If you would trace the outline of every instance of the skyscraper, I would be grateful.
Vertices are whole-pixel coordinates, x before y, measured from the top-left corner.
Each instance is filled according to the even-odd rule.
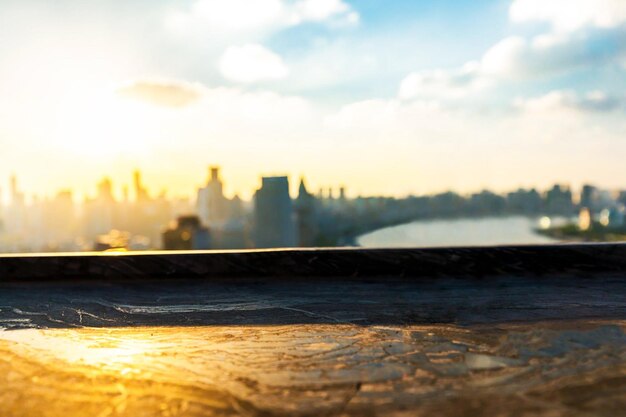
[[[228,202],[223,193],[223,184],[221,180],[219,172],[220,168],[212,165],[209,169],[210,175],[206,186],[198,190],[197,207],[198,214],[203,224],[212,227],[218,227],[228,219]]]
[[[16,235],[20,235],[25,232],[27,224],[25,198],[23,193],[19,189],[17,183],[17,177],[13,174],[10,179],[10,204],[7,211],[5,220],[6,230],[9,234]]]
[[[588,208],[592,214],[596,208],[596,204],[598,197],[598,191],[595,186],[587,184],[583,185],[580,197],[580,207]]]
[[[285,247],[293,247],[297,245],[297,237],[293,205],[289,193],[289,184],[287,176],[279,176],[277,177],[262,177],[262,187],[255,193],[254,200],[254,240],[256,248]]]
[[[133,174],[133,179],[135,195],[136,202],[143,202],[149,200],[149,196],[147,191],[145,187],[143,186],[141,178],[141,174],[139,170],[135,170]]]
[[[317,202],[314,196],[308,192],[303,178],[301,178],[300,183],[298,196],[295,202],[295,207],[297,222],[298,240],[299,246],[308,247],[315,245],[318,232],[317,204]]]
[[[84,203],[83,216],[84,216],[83,223],[85,237],[89,240],[93,240],[99,235],[107,234],[113,228],[116,222],[116,202],[113,193],[113,188],[111,180],[105,176],[97,185],[97,193],[96,197],[92,199],[86,198]]]
[[[11,200],[11,204],[15,206],[23,206],[24,204],[24,195],[23,193],[19,191],[17,184],[17,177],[13,174],[10,179]]]

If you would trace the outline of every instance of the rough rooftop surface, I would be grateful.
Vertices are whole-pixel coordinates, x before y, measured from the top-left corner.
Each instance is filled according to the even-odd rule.
[[[523,415],[565,416],[620,415],[626,406],[626,268],[620,271],[622,247],[599,246],[600,250],[577,248],[553,252],[537,248],[426,252],[423,264],[415,251],[394,253],[301,251],[294,259],[311,262],[294,266],[286,254],[250,253],[256,260],[247,265],[230,264],[242,254],[210,259],[193,255],[172,258],[162,254],[143,258],[128,257],[0,258],[0,268],[8,272],[0,282],[0,416],[210,416],[215,415],[388,416],[466,416]],[[47,276],[37,268],[67,265],[62,279]],[[154,279],[141,271],[159,266],[171,274]],[[320,276],[312,276],[319,258],[328,263]],[[225,276],[205,272],[210,265],[222,265]],[[330,274],[355,269],[376,274]],[[388,276],[380,273],[385,265],[392,265]],[[271,277],[271,262],[281,274]],[[490,257],[499,260],[483,265]],[[286,274],[292,264],[293,276]]]
[[[626,322],[577,321],[471,327],[444,325],[371,326],[318,324],[314,325],[91,328],[0,332],[0,414],[6,416],[193,416],[230,415],[263,416],[274,415],[351,416],[355,415],[444,416],[544,415],[549,416],[618,416],[626,407]]]

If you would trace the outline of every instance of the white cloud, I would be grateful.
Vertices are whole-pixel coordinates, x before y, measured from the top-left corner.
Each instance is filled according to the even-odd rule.
[[[219,61],[218,66],[221,73],[226,79],[237,82],[250,83],[266,80],[279,79],[286,77],[289,73],[289,70],[279,55],[259,44],[248,44],[240,46],[231,46],[224,52]]]
[[[293,134],[302,134],[302,129],[309,129],[316,116],[315,110],[308,100],[297,96],[287,96],[268,91],[248,92],[235,88],[208,88],[203,98],[202,104],[195,109],[198,119],[194,122],[199,126],[203,126],[212,131],[219,131],[225,134],[234,135],[238,132],[245,132],[242,136],[253,134],[264,135],[273,132],[274,136],[273,140],[292,139],[280,137],[285,134],[277,133],[287,129]]]
[[[459,136],[464,130],[475,124],[476,119],[469,118],[461,112],[451,111],[440,106],[433,102],[419,100],[410,102],[395,100],[372,99],[351,103],[340,108],[337,112],[327,115],[324,120],[324,126],[344,140],[362,141],[363,139],[386,141],[390,140],[402,142],[406,141],[413,142],[421,140],[435,141],[448,139]]]
[[[607,147],[612,155],[626,149],[626,144],[623,140],[624,122],[621,113],[600,114],[590,111],[583,114],[578,108],[564,107],[562,103],[579,106],[603,106],[610,101],[604,94],[593,92],[572,100],[567,94],[556,94],[532,104],[534,110],[501,113],[496,116],[451,109],[420,101],[370,100],[349,104],[325,120],[326,135],[335,136],[338,143],[369,144],[366,148],[375,149],[382,155],[385,151],[392,163],[387,170],[399,169],[409,164],[413,167],[410,173],[418,190],[421,184],[441,189],[453,188],[476,189],[480,187],[510,188],[514,184],[531,184],[542,188],[562,179],[573,182],[588,181],[594,178],[611,178],[609,172],[619,165],[618,157],[607,162]],[[602,161],[591,170],[580,170],[581,163],[592,163]]]
[[[338,15],[347,15],[352,12],[350,6],[341,0],[302,0],[294,4],[294,10],[293,12],[300,21],[323,21]]]
[[[481,71],[485,73],[500,75],[510,73],[514,73],[519,71],[518,65],[525,62],[526,55],[528,55],[529,46],[527,41],[520,37],[509,37],[500,41],[486,51],[481,60]]]
[[[332,128],[350,130],[356,128],[370,131],[378,128],[385,129],[395,124],[398,118],[398,114],[400,107],[400,103],[392,100],[381,100],[373,99],[352,103],[341,108],[337,113],[329,115],[325,120],[325,125]]]
[[[197,0],[188,11],[177,11],[169,15],[166,20],[166,26],[177,33],[210,33],[222,37],[259,33],[267,33],[307,22],[327,22],[334,25],[349,24],[355,24],[359,22],[359,14],[348,4],[341,0],[302,0],[294,2],[285,0]]]
[[[518,36],[507,37],[495,44],[484,53],[479,62],[470,62],[459,68],[454,69],[422,71],[409,74],[400,84],[399,96],[406,99],[420,97],[446,99],[461,98],[471,93],[475,93],[498,82],[543,77],[584,68],[600,67],[612,63],[622,62],[626,57],[626,30],[621,28],[611,29],[592,29],[567,33],[550,33],[537,36],[529,40]]]
[[[515,107],[523,111],[541,113],[557,111],[572,111],[592,113],[607,113],[619,110],[626,110],[626,99],[623,97],[612,96],[602,91],[592,91],[585,94],[579,94],[573,91],[556,90],[539,97],[523,99],[517,99],[515,102]]]
[[[519,74],[537,73],[605,63],[611,60],[622,60],[626,54],[626,0],[514,0],[510,8],[510,19],[515,22],[536,21],[548,21],[554,30],[528,40],[517,37],[507,38],[492,47],[483,58],[483,64],[487,72]]]
[[[538,36],[528,41],[519,37],[510,37],[501,41],[486,52],[482,59],[482,68],[485,73],[503,77],[532,76],[586,67],[604,65],[608,62],[621,59],[626,55],[626,30],[606,30],[598,29],[582,32],[547,34]]]
[[[481,68],[479,62],[469,62],[459,69],[447,70],[430,70],[418,72],[413,72],[403,79],[400,85],[398,96],[402,99],[425,98],[461,98],[471,93],[479,90],[485,87],[489,83],[487,79],[480,74]]]
[[[553,29],[545,33],[529,38],[514,36],[504,38],[488,49],[477,62],[472,61],[459,68],[421,71],[412,73],[402,80],[399,90],[399,98],[459,99],[480,91],[486,87],[508,82],[558,75],[582,69],[605,67],[609,65],[625,66],[626,58],[626,0],[514,0],[510,7],[510,19],[515,22],[536,21],[548,21]]]
[[[538,21],[547,21],[558,31],[569,31],[579,29],[586,26],[605,28],[615,27],[626,22],[626,1],[622,0],[514,0],[509,9],[510,19],[515,22]]]
[[[115,91],[119,96],[134,98],[150,106],[140,106],[135,103],[128,108],[143,116],[142,123],[152,126],[151,133],[154,141],[159,147],[178,146],[178,142],[171,142],[171,137],[183,137],[201,148],[213,145],[220,147],[227,147],[231,145],[222,141],[231,139],[237,141],[233,145],[255,142],[255,145],[262,146],[267,141],[272,143],[297,139],[314,130],[315,126],[319,126],[319,118],[316,108],[307,100],[301,97],[284,95],[269,91],[246,91],[240,88],[226,87],[211,87],[179,80],[172,80],[156,82],[152,80],[137,80]],[[135,117],[117,111],[114,117]],[[125,126],[112,119],[109,124]],[[193,101],[187,96],[193,92]],[[169,111],[170,107],[176,107],[176,111]]]
[[[198,0],[192,6],[189,12],[179,12],[170,16],[169,25],[180,30],[190,29],[197,25],[212,32],[223,32],[254,31],[273,24],[282,18],[284,5],[281,0],[256,0],[252,1],[244,0]]]

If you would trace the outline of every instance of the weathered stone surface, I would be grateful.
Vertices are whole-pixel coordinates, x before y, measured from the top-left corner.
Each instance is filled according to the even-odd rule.
[[[363,415],[439,415],[448,416],[539,415],[554,416],[619,415],[626,407],[626,322],[567,322],[463,327],[443,325],[427,326],[364,326],[340,324],[257,326],[150,327],[25,330],[0,332],[0,415],[53,417],[94,416],[327,415],[340,416]]]
[[[225,255],[201,254],[120,256],[0,258],[0,417],[147,416],[358,416],[505,416],[617,416],[626,408],[626,255],[623,244],[578,247],[556,247],[386,251],[286,251]]]

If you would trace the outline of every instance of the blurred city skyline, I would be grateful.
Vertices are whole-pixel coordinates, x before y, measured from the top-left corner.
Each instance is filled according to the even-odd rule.
[[[312,191],[304,177],[290,184],[288,176],[262,176],[250,202],[224,193],[229,178],[224,179],[219,166],[211,165],[207,169],[204,182],[196,188],[196,195],[183,198],[156,192],[144,183],[141,172],[137,170],[132,173],[129,186],[123,186],[121,198],[116,197],[114,183],[105,176],[96,185],[96,193],[78,200],[69,189],[62,189],[50,198],[28,197],[15,175],[10,178],[8,203],[0,205],[0,252],[44,252],[106,250],[142,250],[241,249],[287,247],[356,246],[361,236],[375,231],[416,221],[468,219],[511,219],[502,234],[502,240],[522,238],[524,242],[546,239],[532,234],[547,234],[549,238],[564,240],[614,240],[626,237],[626,188],[611,190],[589,184],[575,190],[564,184],[555,184],[545,189],[514,189],[502,194],[487,190],[464,195],[449,191],[436,194],[415,195],[402,198],[386,197],[350,197],[344,186],[326,187]],[[532,219],[540,219],[536,231],[532,226]],[[526,218],[525,224],[515,220],[516,216]],[[297,184],[297,192],[290,195],[290,189]],[[473,244],[482,244],[476,234]]]
[[[171,201],[188,201],[191,205],[197,201],[199,189],[203,188],[212,177],[212,172],[219,172],[220,181],[225,178],[220,192],[228,199],[236,198],[245,203],[252,203],[256,191],[262,186],[264,178],[282,177],[287,178],[289,195],[293,199],[297,198],[302,182],[306,184],[312,195],[323,198],[347,198],[351,199],[368,198],[402,199],[406,198],[425,197],[450,193],[464,197],[468,197],[485,192],[503,195],[520,190],[535,190],[543,192],[557,185],[572,192],[572,202],[578,203],[582,190],[591,184],[597,185],[604,195],[617,197],[626,191],[626,181],[620,186],[608,187],[593,181],[583,181],[580,185],[566,181],[556,181],[544,187],[532,185],[500,189],[493,189],[486,187],[463,191],[458,189],[446,188],[429,192],[409,192],[403,195],[358,193],[348,187],[342,181],[321,184],[313,177],[301,173],[297,175],[278,171],[270,171],[253,175],[256,180],[252,182],[251,188],[240,192],[233,189],[229,170],[218,164],[205,165],[203,172],[183,188],[191,190],[187,193],[169,189],[161,184],[147,181],[143,170],[134,169],[125,174],[120,182],[113,180],[119,176],[102,175],[84,192],[78,192],[68,184],[46,193],[36,193],[25,186],[19,174],[14,172],[8,177],[0,180],[0,207],[13,205],[16,191],[26,204],[30,204],[41,201],[52,200],[59,195],[71,195],[71,201],[78,205],[93,198],[97,198],[101,191],[102,184],[107,184],[112,200],[134,202],[141,199],[140,193],[145,193],[143,197],[153,199],[161,198]],[[137,185],[137,178],[140,178],[141,186]]]
[[[626,2],[618,0],[469,0],[372,2],[368,0],[220,0],[97,2],[12,0],[0,2],[0,61],[0,146],[2,150],[1,179],[17,173],[25,191],[51,197],[60,189],[70,187],[79,196],[92,195],[95,185],[104,175],[120,186],[137,166],[151,189],[167,188],[172,195],[194,195],[207,160],[220,162],[229,181],[225,194],[250,199],[260,173],[288,173],[292,181],[305,174],[313,190],[335,184],[345,184],[350,196],[431,194],[451,190],[466,194],[485,189],[501,192],[521,187],[546,189],[556,182],[580,188],[586,181],[617,189],[624,184],[626,144]]]
[[[222,176],[228,177],[229,170],[224,170],[221,165],[205,165],[203,172],[195,178],[192,184],[187,184],[181,188],[190,192],[182,192],[178,189],[168,189],[165,185],[150,181],[141,169],[134,169],[121,176],[104,174],[100,176],[84,191],[77,191],[69,185],[62,186],[49,192],[39,193],[35,192],[24,184],[20,173],[12,172],[4,181],[0,178],[0,205],[10,205],[12,201],[12,187],[17,187],[25,202],[30,203],[37,201],[54,199],[57,195],[69,193],[72,197],[72,201],[76,204],[97,196],[99,192],[99,186],[105,182],[110,184],[112,197],[117,201],[136,201],[138,197],[134,182],[134,177],[139,174],[146,191],[151,198],[165,198],[169,200],[185,200],[194,201],[197,197],[197,190],[205,185],[208,172],[212,169],[218,169]],[[255,189],[259,188],[264,177],[285,177],[289,179],[289,194],[293,199],[298,195],[299,181],[304,180],[309,184],[309,178],[303,174],[297,175],[275,171],[265,173],[257,173],[255,182],[250,189],[245,189],[238,193],[228,181],[224,185],[223,194],[228,198],[238,198],[245,202],[251,202]],[[318,194],[323,192],[326,196],[329,191],[338,196],[342,187],[350,197],[379,197],[387,195],[357,195],[348,191],[343,183],[338,182],[333,184],[324,184],[316,188],[310,187]],[[118,183],[114,178],[122,178]]]

